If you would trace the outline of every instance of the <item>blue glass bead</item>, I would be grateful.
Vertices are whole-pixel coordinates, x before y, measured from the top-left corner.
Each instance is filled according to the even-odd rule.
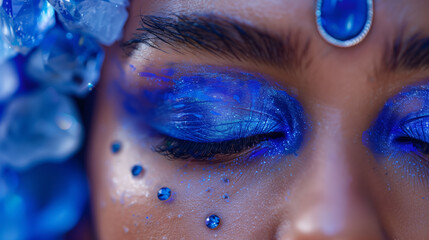
[[[19,85],[19,79],[16,67],[14,63],[15,62],[11,62],[7,61],[9,62],[0,63],[0,71],[1,75],[0,86],[0,103],[9,100],[14,94],[18,89]]]
[[[133,176],[137,176],[141,174],[143,170],[143,167],[140,165],[135,165],[131,170]]]
[[[79,96],[85,96],[90,90],[89,84],[94,85],[98,82],[100,70],[103,62],[104,56],[103,49],[99,46],[95,40],[90,37],[80,35],[67,32],[58,27],[49,31],[42,43],[29,57],[26,66],[26,70],[29,76],[34,80],[47,86],[51,86],[63,92],[75,94]]]
[[[343,41],[351,39],[359,35],[363,30],[367,21],[368,17],[368,11],[369,9],[368,0],[318,0],[322,1],[320,9],[321,13],[321,21],[323,29],[331,36],[336,39]]]
[[[68,30],[75,32],[84,33],[93,37],[103,44],[110,45],[121,37],[123,27],[127,19],[128,15],[126,8],[128,5],[128,1],[122,0],[84,0],[86,1],[78,0],[49,0],[49,1],[55,9],[58,14],[61,21]]]
[[[118,153],[120,151],[121,147],[121,143],[117,141],[116,141],[112,143],[111,148],[112,153]]]
[[[2,0],[1,5],[0,18],[2,22],[2,33],[4,37],[11,46],[22,54],[26,54],[41,42],[46,32],[55,25],[55,12],[52,6],[45,0]]]
[[[212,215],[208,217],[207,217],[205,221],[206,225],[209,229],[215,229],[219,226],[220,222],[220,218],[216,215]]]
[[[83,133],[83,129],[78,110],[73,101],[67,97],[58,93],[53,89],[47,89],[45,90],[37,91],[30,94],[17,97],[8,105],[3,114],[0,124],[0,165],[7,164],[17,168],[27,168],[37,163],[45,161],[64,161],[78,150],[82,142]]]
[[[171,194],[171,189],[167,187],[162,187],[164,188],[159,189],[158,194],[158,199],[162,201],[168,200],[170,198]]]

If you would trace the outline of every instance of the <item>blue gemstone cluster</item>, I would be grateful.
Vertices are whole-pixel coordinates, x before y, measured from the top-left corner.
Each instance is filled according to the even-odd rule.
[[[122,28],[127,19],[128,15],[126,8],[128,5],[128,0],[84,0],[86,1],[78,0],[48,0],[58,13],[58,15],[65,27],[69,30],[84,33],[95,38],[100,42],[104,44],[109,45],[119,38],[122,32]]]
[[[206,225],[209,229],[215,229],[219,226],[220,222],[220,217],[219,217],[216,215],[211,215],[207,217],[205,221]]]
[[[168,200],[171,196],[171,189],[167,187],[161,187],[163,188],[159,189],[158,194],[158,196],[157,194],[159,200],[163,201]]]
[[[86,95],[90,90],[88,87],[89,83],[94,85],[98,82],[99,74],[104,56],[104,52],[94,39],[88,36],[64,31],[61,27],[57,27],[48,32],[40,46],[29,56],[26,68],[28,73],[32,79],[45,86],[51,86],[62,92],[74,94],[80,96]]]
[[[0,22],[2,22],[2,35],[13,48],[17,51],[24,54],[28,53],[33,48],[39,44],[43,39],[46,32],[55,25],[55,12],[52,6],[45,0],[28,0],[24,1],[20,0],[3,0],[0,10]]]
[[[79,220],[87,200],[86,179],[77,159],[71,157],[79,150],[83,140],[83,125],[78,108],[71,96],[84,97],[97,85],[104,57],[104,53],[100,44],[111,44],[121,37],[123,27],[128,15],[126,9],[129,0],[0,0],[0,202],[0,239],[56,239],[72,228]],[[112,151],[116,154],[120,149],[120,144],[113,144]],[[133,170],[136,175],[141,175],[143,168]]]

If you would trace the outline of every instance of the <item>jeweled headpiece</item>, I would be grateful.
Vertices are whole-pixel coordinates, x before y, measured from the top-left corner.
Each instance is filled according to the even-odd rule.
[[[319,33],[326,41],[333,45],[340,47],[351,47],[361,42],[367,35],[371,27],[373,20],[373,0],[317,0],[316,13],[316,22]]]

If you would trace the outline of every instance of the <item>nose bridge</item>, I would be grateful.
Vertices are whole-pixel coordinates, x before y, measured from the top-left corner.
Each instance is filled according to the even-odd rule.
[[[355,138],[344,135],[341,122],[341,116],[337,114],[330,114],[332,119],[328,119],[325,124],[318,124],[313,130],[308,149],[303,155],[307,171],[303,173],[299,182],[295,187],[294,196],[291,200],[291,218],[288,222],[286,230],[280,239],[382,239],[382,233],[377,222],[376,214],[371,205],[370,199],[365,193],[363,179],[360,178],[358,169],[352,169],[360,164],[350,164],[362,157],[359,152],[354,150]]]

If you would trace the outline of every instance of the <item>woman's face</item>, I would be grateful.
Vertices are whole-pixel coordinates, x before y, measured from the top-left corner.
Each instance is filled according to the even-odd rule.
[[[367,37],[359,45],[349,48],[339,48],[328,44],[317,32],[314,13],[315,0],[229,1],[159,1],[133,0],[129,8],[129,19],[124,29],[124,41],[135,39],[122,48],[115,46],[108,49],[92,129],[90,163],[95,219],[100,239],[387,239],[429,239],[429,157],[428,153],[429,125],[429,2],[425,0],[375,0],[374,23]],[[214,229],[206,227],[205,218],[213,214],[220,216],[220,225]],[[169,187],[173,195],[166,201],[159,200],[157,194],[161,187]],[[141,173],[133,175],[131,170],[137,165],[142,167]],[[111,145],[116,142],[120,143],[120,150],[113,153]]]

